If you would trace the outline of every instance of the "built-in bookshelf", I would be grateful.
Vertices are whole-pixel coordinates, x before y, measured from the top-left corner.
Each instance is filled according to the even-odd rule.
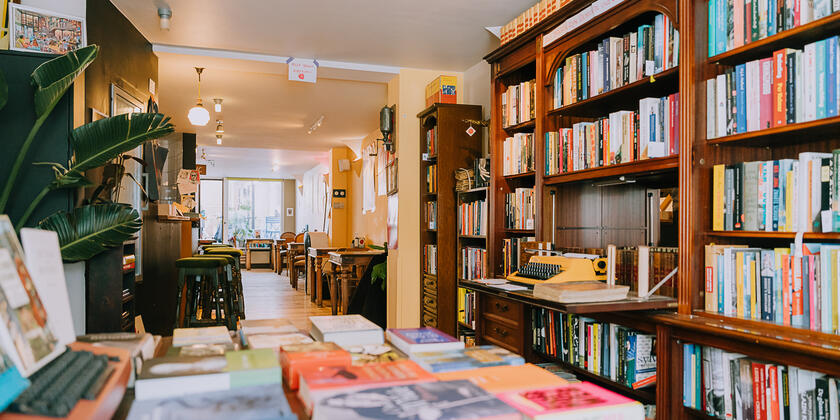
[[[437,103],[419,113],[421,147],[420,192],[421,225],[420,230],[421,245],[420,250],[421,272],[421,322],[426,326],[436,327],[453,336],[458,332],[458,294],[457,281],[460,262],[451,257],[459,248],[461,226],[456,215],[461,204],[455,193],[455,173],[458,168],[472,167],[473,160],[481,154],[481,136],[471,136],[466,132],[470,125],[466,120],[481,120],[481,106]]]
[[[457,258],[458,266],[457,271],[458,281],[485,278],[489,275],[487,258],[488,211],[487,186],[471,188],[463,191],[457,191],[458,205],[456,217],[458,221]],[[458,286],[458,322],[457,329],[459,337],[469,335],[474,343],[475,336],[477,292]]]

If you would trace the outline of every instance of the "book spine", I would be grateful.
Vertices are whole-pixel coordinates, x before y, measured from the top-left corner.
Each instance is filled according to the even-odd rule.
[[[786,95],[787,89],[787,59],[785,50],[779,50],[774,52],[773,57],[773,104],[773,127],[786,125],[787,121],[787,111],[786,107],[787,103]]]

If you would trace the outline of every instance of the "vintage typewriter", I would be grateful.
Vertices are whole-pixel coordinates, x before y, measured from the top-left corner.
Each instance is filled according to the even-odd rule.
[[[579,281],[606,281],[607,259],[596,255],[568,253],[564,254],[541,250],[542,253],[554,253],[558,255],[534,255],[517,271],[506,277],[509,281],[528,284],[549,283],[561,283]]]

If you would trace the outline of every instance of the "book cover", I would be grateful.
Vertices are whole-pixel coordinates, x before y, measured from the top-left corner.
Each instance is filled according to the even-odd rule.
[[[816,119],[821,119],[827,117],[827,71],[827,40],[820,40],[815,43],[815,58],[813,71],[815,72],[816,88]]]
[[[468,380],[488,392],[495,394],[512,391],[564,385],[569,382],[542,368],[532,364],[525,364],[517,366],[497,366],[466,370],[438,373],[434,375],[441,381]]]
[[[520,365],[524,364],[524,358],[509,351],[493,345],[482,345],[463,349],[434,352],[417,352],[410,357],[428,371],[434,373],[439,373],[452,371],[504,365]]]
[[[227,359],[223,356],[165,356],[145,361],[135,383],[135,395],[137,400],[164,398],[206,392],[228,390],[231,384],[229,374],[226,370],[227,366]]]
[[[772,114],[773,118],[773,127],[787,125],[787,50],[776,50],[773,54],[773,110]]]
[[[225,369],[230,375],[230,386],[234,388],[256,386],[272,384],[280,384],[282,381],[282,374],[277,355],[272,349],[251,349],[228,352],[224,353],[227,360],[227,365]]]
[[[349,352],[343,349],[334,343],[322,343],[298,344],[284,346],[280,352],[279,358],[282,369],[283,378],[290,389],[295,391],[299,386],[299,371],[302,367],[321,366],[347,366],[352,364],[352,358]]]
[[[356,420],[389,419],[397,418],[404,419],[422,420],[430,418],[441,420],[476,419],[513,420],[521,418],[519,412],[486,391],[466,380],[458,380],[374,388],[358,391],[342,393],[326,397],[318,403],[313,412],[313,420],[330,420],[337,419]]]
[[[420,351],[438,351],[463,348],[464,344],[455,338],[450,336],[435,328],[431,327],[416,328],[390,329],[386,330],[386,337],[390,343],[399,349],[408,354]]]
[[[753,382],[751,364],[753,363],[748,359],[738,359],[739,379],[738,388],[740,392],[740,397],[741,411],[743,414],[743,418],[751,419],[755,418],[754,413]]]
[[[333,341],[340,345],[350,345],[361,344],[357,340],[370,341],[363,344],[381,344],[384,342],[384,336],[381,328],[377,325],[360,315],[337,315],[331,316],[311,316],[309,318],[312,323],[312,328],[310,333],[317,341]]]
[[[255,334],[248,336],[247,341],[248,348],[259,349],[278,349],[286,345],[311,343],[314,341],[310,337],[300,333],[292,333],[288,334]]]
[[[288,333],[297,332],[298,328],[293,325],[286,319],[261,319],[255,320],[247,319],[239,320],[239,329],[241,333],[250,334],[281,333]]]
[[[759,119],[759,129],[764,129],[772,127],[773,115],[773,58],[766,58],[759,60],[761,82],[760,80]]]
[[[238,420],[263,420],[267,419],[284,420],[295,420],[299,417],[292,412],[282,388],[275,385],[265,385],[174,397],[141,401],[134,401],[128,414],[128,420],[180,420],[191,419],[214,420],[226,420],[234,418]]]
[[[172,347],[188,346],[198,344],[224,344],[233,343],[227,328],[223,326],[214,326],[212,327],[186,328],[176,328],[173,332]]]
[[[553,418],[551,419],[600,418],[644,419],[644,411],[641,403],[619,395],[587,382],[562,386],[512,392],[500,394],[499,398],[532,419]]]

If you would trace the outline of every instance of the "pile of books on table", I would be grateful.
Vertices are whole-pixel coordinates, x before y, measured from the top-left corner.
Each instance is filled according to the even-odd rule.
[[[175,330],[172,346],[164,357],[146,361],[136,381],[135,402],[129,415],[130,420],[153,418],[164,410],[173,410],[183,418],[281,418],[344,419],[427,418],[425,413],[437,413],[433,418],[462,419],[580,418],[583,413],[590,419],[644,419],[643,407],[640,403],[576,379],[573,375],[556,365],[539,366],[525,363],[523,358],[497,346],[488,345],[465,348],[464,343],[434,328],[390,329],[386,331],[359,315],[312,316],[309,336],[284,320],[243,320],[234,339],[223,327]]]

